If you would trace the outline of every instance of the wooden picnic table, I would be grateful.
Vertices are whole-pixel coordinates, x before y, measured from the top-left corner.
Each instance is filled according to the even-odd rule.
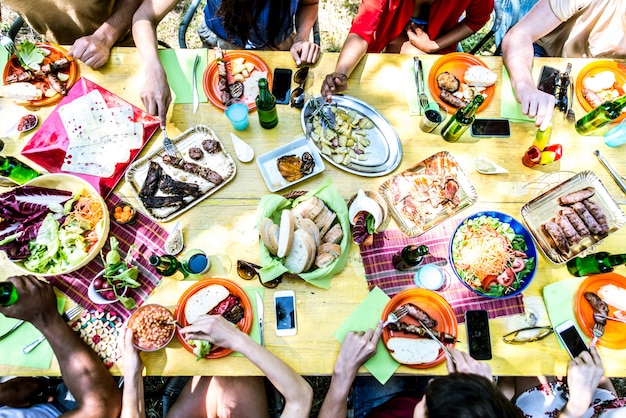
[[[498,210],[520,219],[520,208],[535,195],[525,185],[548,172],[592,170],[598,176],[618,202],[625,203],[626,198],[592,153],[597,148],[623,172],[624,149],[606,147],[601,136],[580,137],[563,118],[563,114],[555,111],[551,143],[562,143],[564,155],[562,160],[551,165],[530,169],[522,165],[521,158],[533,140],[536,130],[532,122],[512,123],[510,138],[472,138],[468,131],[458,143],[447,143],[438,134],[439,128],[432,134],[423,133],[418,126],[420,116],[409,114],[406,91],[411,87],[401,70],[413,57],[388,54],[372,54],[365,57],[349,79],[348,94],[368,103],[385,116],[397,131],[403,147],[402,162],[392,174],[376,178],[361,177],[344,172],[327,163],[324,173],[286,190],[312,190],[330,176],[338,192],[347,200],[360,188],[375,190],[391,176],[440,151],[447,150],[455,157],[477,190],[478,201],[463,213],[468,215],[481,210]],[[319,289],[303,281],[287,279],[277,289],[295,289],[297,299],[298,333],[292,337],[277,337],[274,332],[273,289],[265,289],[265,343],[267,348],[303,375],[330,375],[341,344],[332,335],[369,293],[358,245],[352,243],[345,269],[331,280],[330,290]],[[254,262],[259,261],[259,246],[256,228],[256,210],[261,196],[269,193],[255,162],[245,164],[237,161],[237,173],[234,181],[178,218],[185,227],[186,249],[201,248],[211,255],[227,255],[232,261],[232,268],[227,277],[241,286],[259,285],[237,277],[235,262],[239,258]],[[493,359],[489,361],[495,375],[565,375],[569,355],[560,348],[554,334],[542,341],[523,345],[507,345],[501,341],[511,317],[501,317],[490,321]],[[165,350],[142,354],[148,375],[257,375],[261,372],[245,358],[230,356],[221,359],[197,362],[175,339]],[[81,64],[80,74],[141,108],[139,93],[145,77],[139,55],[134,48],[113,48],[109,63],[101,69],[93,70]],[[299,111],[288,106],[278,105],[279,122],[276,128],[267,131],[259,126],[256,112],[250,113],[250,128],[237,134],[252,145],[257,156],[303,136]],[[198,123],[210,126],[234,156],[229,134],[233,130],[222,111],[209,103],[203,103],[195,115],[190,104],[172,104],[167,121],[168,134],[173,137]],[[564,266],[556,266],[539,256],[537,275],[524,293],[525,298],[541,298],[544,285],[571,277]],[[148,301],[174,308],[182,292],[195,282],[165,278]],[[316,66],[312,67],[306,86],[309,93],[318,94],[325,75],[333,71],[338,53],[324,53]],[[487,66],[499,75],[494,97],[478,117],[500,117],[502,61],[500,57],[479,57]],[[607,376],[626,376],[626,367],[622,351],[599,347]],[[508,169],[510,173],[492,176],[482,175],[473,169],[473,160],[479,156],[487,157]],[[296,68],[288,52],[255,52],[273,69],[279,67]],[[550,58],[535,60],[535,72],[544,64],[564,69],[567,62],[573,63],[573,77],[590,60]],[[622,229],[605,239],[597,249],[614,253],[623,252],[626,231]],[[0,365],[0,374],[59,374],[58,365],[55,360],[50,370],[18,369]],[[397,373],[446,374],[445,364],[424,371],[401,366]],[[114,191],[133,204],[137,204],[126,181],[121,181]],[[3,257],[0,277],[5,278],[17,272]],[[467,350],[466,328],[460,323],[458,349]],[[161,135],[157,133],[139,157],[161,145]],[[574,109],[579,118],[586,113],[575,98]],[[421,56],[428,69],[438,56]],[[37,111],[42,120],[55,106],[51,106]],[[121,368],[117,365],[112,368],[113,374],[121,374]],[[203,50],[211,63],[214,52]],[[172,221],[162,225],[168,230],[174,225]],[[616,272],[626,273],[626,269],[619,267]],[[389,228],[397,228],[392,220]]]

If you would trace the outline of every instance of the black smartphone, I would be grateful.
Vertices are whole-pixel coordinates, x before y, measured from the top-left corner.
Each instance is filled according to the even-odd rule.
[[[552,67],[547,66],[543,66],[541,72],[538,84],[538,89],[554,96],[556,87],[557,80],[560,74],[559,70]]]
[[[471,126],[471,135],[475,137],[509,137],[511,133],[509,120],[505,119],[476,119]]]
[[[273,77],[272,94],[275,96],[277,104],[289,104],[291,86],[292,70],[283,68],[276,68],[273,73]]]
[[[465,312],[465,318],[468,341],[469,351],[470,356],[477,360],[488,360],[492,358],[492,352],[491,347],[488,314],[486,310],[469,310]]]
[[[587,351],[588,348],[579,333],[574,324],[572,320],[568,320],[563,323],[557,326],[555,330],[556,330],[557,334],[565,346],[572,359],[578,357],[583,351]]]

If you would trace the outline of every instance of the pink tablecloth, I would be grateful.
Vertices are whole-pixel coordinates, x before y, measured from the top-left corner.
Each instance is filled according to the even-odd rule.
[[[149,264],[148,259],[150,255],[155,254],[161,255],[163,251],[163,244],[168,235],[167,231],[138,211],[136,219],[131,225],[119,225],[111,220],[110,236],[115,236],[119,242],[119,247],[122,254],[126,254],[131,244],[135,244],[139,255],[135,263],[138,267],[140,273],[138,279],[142,286],[134,289],[128,289],[126,296],[135,299],[137,307],[141,306],[156,287],[161,281],[161,276],[156,273]],[[99,255],[85,267],[69,274],[51,277],[47,277],[48,281],[80,305],[89,310],[110,311],[115,313],[125,319],[129,317],[132,312],[124,308],[122,304],[118,302],[103,305],[93,304],[87,294],[89,285],[94,276],[103,269],[103,263]],[[119,197],[112,193],[107,199],[109,211],[120,201]],[[104,255],[109,251],[108,237],[107,242],[103,250]]]
[[[524,313],[523,299],[521,295],[505,299],[492,299],[480,296],[466,288],[455,275],[450,266],[448,259],[450,238],[464,217],[454,217],[416,238],[408,238],[399,231],[395,230],[388,230],[375,235],[373,245],[360,248],[365,269],[368,286],[370,290],[377,286],[391,297],[403,290],[415,287],[413,276],[418,267],[405,271],[396,270],[391,263],[393,255],[402,250],[407,244],[427,245],[431,253],[425,257],[422,265],[429,263],[436,263],[447,273],[448,279],[447,285],[438,293],[446,299],[451,306],[459,323],[464,322],[464,314],[466,310],[482,309],[487,310],[491,318],[515,314]]]

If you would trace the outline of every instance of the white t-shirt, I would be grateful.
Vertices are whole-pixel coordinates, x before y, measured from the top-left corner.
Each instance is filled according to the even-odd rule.
[[[26,408],[20,408],[0,407],[0,418],[56,418],[60,416],[61,412],[51,404],[45,403],[47,404],[40,404]]]
[[[622,0],[549,0],[550,6],[554,13],[563,23],[549,34],[537,41],[547,52],[548,56],[579,57],[588,58],[597,57],[626,58],[626,1]]]

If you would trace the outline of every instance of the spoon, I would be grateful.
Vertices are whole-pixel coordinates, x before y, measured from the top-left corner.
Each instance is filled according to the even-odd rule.
[[[477,157],[474,162],[476,171],[482,174],[488,174],[486,175],[495,174],[499,174],[508,173],[509,171],[503,167],[500,166],[494,162],[484,157]]]
[[[241,161],[246,163],[251,161],[254,157],[254,151],[252,147],[234,134],[230,133],[233,144],[237,158]]]
[[[182,229],[178,220],[170,232],[170,233],[164,244],[164,249],[166,253],[171,255],[175,255],[179,254],[182,250],[184,246],[184,242],[183,238]]]

